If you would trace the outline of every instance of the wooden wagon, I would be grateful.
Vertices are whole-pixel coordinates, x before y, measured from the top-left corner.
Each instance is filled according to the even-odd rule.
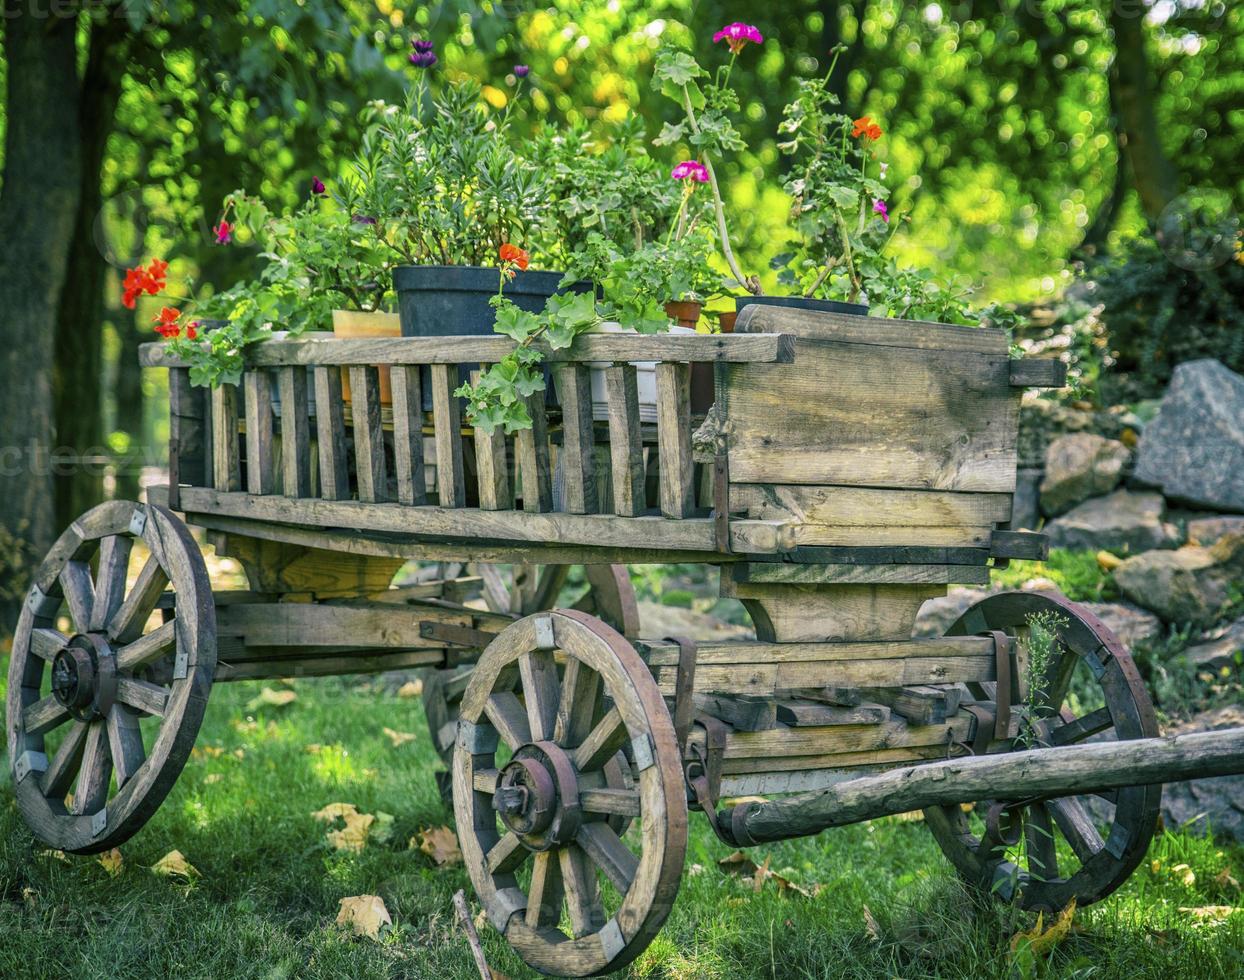
[[[1241,731],[1160,740],[1153,709],[1128,652],[1090,613],[1048,593],[997,594],[969,609],[943,636],[912,638],[917,609],[952,583],[987,584],[992,564],[1044,555],[1043,538],[1010,530],[1019,398],[1026,387],[1062,384],[1059,364],[1012,360],[1002,332],[749,306],[729,336],[583,336],[569,349],[550,353],[557,398],[531,397],[532,429],[508,438],[465,429],[455,390],[461,368],[492,364],[511,348],[506,338],[276,339],[250,350],[242,385],[202,391],[159,344],[143,348],[143,364],[170,370],[169,485],[141,503],[109,502],[80,517],[57,542],[32,582],[13,649],[6,713],[17,803],[34,833],[51,847],[84,854],[112,847],[134,834],[161,803],[188,757],[214,681],[437,667],[424,687],[429,725],[445,760],[466,868],[490,920],[529,965],[550,974],[587,975],[620,968],[642,951],[663,923],[680,884],[689,808],[702,810],[722,840],[740,846],[817,832],[827,827],[916,808],[965,880],[1009,903],[1051,909],[1108,896],[1141,860],[1156,824],[1161,781],[1244,769]],[[624,565],[631,562],[700,562],[719,567],[722,594],[740,599],[755,624],[756,640],[703,643],[642,634]],[[249,590],[214,594],[189,523],[246,569]],[[695,371],[714,374],[716,401],[706,417],[692,416],[690,390]],[[636,363],[656,362],[655,424],[640,409]],[[390,588],[393,573],[410,558],[424,562],[418,580]],[[569,580],[587,588],[569,608],[556,606]],[[603,372],[605,401],[593,403],[592,372]],[[126,577],[133,549],[147,556],[133,582]]]

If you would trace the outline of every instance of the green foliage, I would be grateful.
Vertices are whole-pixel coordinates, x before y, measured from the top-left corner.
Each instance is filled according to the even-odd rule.
[[[1117,598],[1118,594],[1112,578],[1099,567],[1094,552],[1051,549],[1049,560],[1042,562],[1012,560],[1006,569],[995,569],[990,577],[993,586],[1003,589],[1018,589],[1034,578],[1046,578],[1053,582],[1063,594],[1073,601],[1107,601]]]

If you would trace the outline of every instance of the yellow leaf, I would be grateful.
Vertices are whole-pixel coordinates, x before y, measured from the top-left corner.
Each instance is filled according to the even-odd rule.
[[[98,860],[108,874],[114,877],[121,873],[122,867],[122,857],[121,852],[116,847],[104,853],[100,854]]]
[[[416,734],[397,731],[386,726],[382,729],[385,735],[387,735],[391,741],[392,745],[396,748],[401,746],[416,739]]]
[[[454,865],[462,862],[462,854],[459,848],[456,836],[450,828],[442,826],[421,831],[411,838],[408,846],[412,849],[418,849],[430,856],[438,866]]]
[[[1171,868],[1171,874],[1177,878],[1185,887],[1193,887],[1196,882],[1196,876],[1194,871],[1186,864],[1180,864]]]
[[[167,876],[177,876],[189,879],[200,876],[198,870],[191,865],[179,850],[173,850],[160,859],[151,869],[157,873]]]
[[[254,711],[263,706],[276,707],[284,707],[295,701],[297,697],[296,692],[287,689],[281,690],[276,690],[269,687],[264,687],[258,696],[247,703],[247,711]]]
[[[375,815],[358,812],[354,804],[342,803],[332,803],[312,815],[315,819],[325,822],[334,822],[340,819],[345,824],[342,828],[327,831],[326,838],[333,849],[349,851],[357,853],[362,851],[366,845],[371,827],[376,820]]]
[[[398,690],[396,695],[400,698],[414,698],[422,696],[422,681],[418,679],[404,683]]]
[[[1240,907],[1225,905],[1218,905],[1214,906],[1190,907],[1180,907],[1178,911],[1190,915],[1198,921],[1216,924],[1224,920],[1230,916],[1241,911]]]
[[[377,895],[362,895],[340,899],[339,913],[335,922],[339,925],[348,926],[355,935],[378,939],[382,926],[392,925],[392,920],[383,900]]]
[[[1010,943],[1011,952],[1013,956],[1024,948],[1034,957],[1043,957],[1053,950],[1055,946],[1065,938],[1071,926],[1076,907],[1076,902],[1073,898],[1059,914],[1055,922],[1047,929],[1043,929],[1043,916],[1040,912],[1032,930],[1020,932],[1013,936]]]
[[[63,850],[53,850],[49,849],[39,852],[40,856],[53,858],[66,863],[71,863]]]
[[[1122,559],[1115,555],[1105,550],[1099,550],[1096,555],[1096,560],[1101,570],[1107,572],[1111,572],[1122,564]]]
[[[329,822],[358,812],[355,805],[348,803],[336,802],[329,804],[320,810],[311,814],[312,818],[324,822]]]
[[[224,778],[224,774],[220,773],[210,773],[204,777],[204,783],[210,785],[222,781]]]

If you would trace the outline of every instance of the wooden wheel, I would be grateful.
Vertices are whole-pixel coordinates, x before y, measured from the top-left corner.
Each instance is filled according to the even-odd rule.
[[[10,761],[19,808],[34,834],[53,848],[76,853],[94,853],[117,846],[138,831],[163,801],[188,758],[202,719],[216,664],[215,612],[206,566],[186,526],[166,508],[124,501],[100,505],[79,518],[58,540],[36,574],[15,634],[8,678],[7,719]],[[127,572],[134,543],[143,543],[150,553],[127,592]],[[176,608],[165,610],[163,623],[149,629],[149,620],[171,584]]]
[[[645,664],[626,640],[605,623],[576,610],[532,615],[507,628],[487,647],[464,695],[453,770],[455,810],[460,844],[473,885],[492,923],[531,967],[557,976],[587,976],[621,968],[647,947],[668,915],[679,885],[687,838],[686,798],[675,735],[664,701]],[[633,784],[618,786],[610,777],[608,766],[622,764]],[[615,820],[631,818],[631,830],[620,836]]]
[[[1027,909],[1061,910],[1073,897],[1081,907],[1110,895],[1132,872],[1146,852],[1159,815],[1160,785],[1126,788],[1099,795],[978,802],[970,813],[957,805],[926,809],[926,821],[949,860],[969,883]],[[991,746],[990,752],[1077,744],[1095,736],[1122,741],[1159,735],[1153,707],[1129,652],[1096,617],[1063,597],[1037,592],[1011,592],[988,597],[968,610],[947,633],[953,636],[1002,631],[1016,638],[1020,665],[1033,656],[1049,660],[1044,672],[1032,671],[1033,691],[1019,690],[1025,704],[1014,709],[1019,715],[1020,737]],[[978,693],[993,699],[995,684]]]

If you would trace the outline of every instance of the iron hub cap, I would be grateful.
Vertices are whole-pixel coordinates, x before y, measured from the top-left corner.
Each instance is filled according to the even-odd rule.
[[[549,740],[524,745],[515,751],[512,760],[500,771],[493,803],[504,825],[515,833],[529,850],[542,851],[569,843],[575,838],[582,821],[576,772],[567,753]]]
[[[84,721],[91,721],[107,713],[115,698],[116,680],[113,653],[105,638],[98,634],[77,634],[53,658],[51,676],[51,691],[56,700],[68,710],[72,716]]]

